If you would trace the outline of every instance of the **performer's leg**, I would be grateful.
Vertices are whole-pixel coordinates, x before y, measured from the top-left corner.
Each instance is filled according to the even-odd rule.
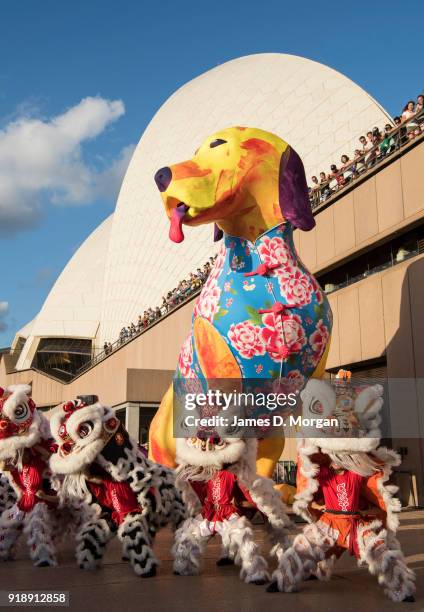
[[[3,561],[11,560],[13,557],[14,548],[23,527],[24,513],[18,509],[16,504],[11,508],[4,510],[0,518],[0,560]]]
[[[10,485],[7,477],[0,473],[0,516],[6,510],[12,507],[16,501],[16,495],[13,489]]]
[[[146,520],[140,513],[129,513],[119,527],[118,532],[118,537],[121,541],[123,546],[123,556],[129,560],[136,574],[142,577],[150,577],[155,576],[158,562],[151,548],[152,540]]]
[[[174,559],[173,569],[175,574],[182,575],[198,575],[200,568],[200,560],[210,536],[202,535],[200,527],[201,521],[195,518],[187,518],[175,533],[175,538],[172,552]]]
[[[297,535],[294,539],[292,545],[279,557],[277,569],[273,572],[271,585],[267,588],[268,592],[274,592],[278,591],[287,592],[292,592],[296,591],[300,582],[308,577],[312,573],[319,574],[320,570],[318,566],[325,558],[328,551],[333,547],[336,542],[338,533],[332,530],[325,524],[318,522],[306,526],[301,534]]]
[[[157,509],[153,503],[150,511],[148,520],[150,529],[150,524],[156,524],[157,528],[169,524],[174,531],[179,528],[187,516],[186,509],[180,492],[175,485],[175,474],[168,468],[161,466],[156,466],[159,471],[158,478],[159,482],[157,486],[158,492],[160,499],[160,509]]]
[[[76,533],[76,557],[78,564],[81,569],[86,569],[90,570],[98,568],[100,566],[105,550],[107,542],[113,537],[114,532],[109,523],[106,519],[99,516],[97,517],[93,514],[90,516],[87,512],[87,519],[81,522]]]
[[[224,537],[222,540],[221,551],[220,556],[216,563],[217,566],[230,566],[234,565],[234,555],[230,550],[228,546],[228,542],[227,541],[224,545]]]
[[[30,553],[30,557],[34,561],[34,565],[40,567],[57,566],[55,547],[53,541],[53,535],[54,527],[51,512],[45,503],[41,502],[36,504],[32,510],[25,516],[24,525],[24,532],[27,536],[27,541]]]
[[[228,551],[230,558],[234,558],[236,563],[241,566],[240,578],[247,583],[264,584],[269,580],[267,569],[267,564],[264,558],[261,556],[259,546],[255,543],[251,526],[246,517],[241,517],[237,519],[226,521],[220,531],[224,549]]]
[[[317,564],[317,568],[314,574],[319,580],[324,581],[329,581],[332,575],[335,563],[337,557],[333,554],[331,554]]]
[[[394,601],[414,601],[413,594],[415,590],[415,576],[413,571],[407,567],[406,562],[397,540],[392,534],[388,534],[387,530],[382,527],[381,521],[377,520],[358,529],[358,541],[360,556],[360,560],[368,565],[370,573],[377,576],[379,584],[383,587],[387,596]]]
[[[289,536],[295,531],[295,527],[288,517],[287,508],[283,503],[279,493],[274,489],[272,480],[266,478],[256,477],[254,481],[249,485],[249,492],[259,511],[263,513],[267,520],[266,525],[269,539],[272,546],[271,555],[279,559],[289,545]]]

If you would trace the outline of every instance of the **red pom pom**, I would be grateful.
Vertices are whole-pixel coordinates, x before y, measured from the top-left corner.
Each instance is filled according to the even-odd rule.
[[[67,401],[63,406],[63,410],[68,413],[74,411],[75,409],[75,403],[72,401]]]
[[[0,399],[4,394],[5,390],[1,387],[0,388]]]
[[[118,421],[116,418],[112,417],[111,418],[107,420],[105,424],[105,428],[109,431],[113,431],[118,425]]]

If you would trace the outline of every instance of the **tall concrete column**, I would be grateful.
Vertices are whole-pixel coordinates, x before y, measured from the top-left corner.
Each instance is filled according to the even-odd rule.
[[[128,402],[126,405],[126,428],[132,438],[138,441],[139,435],[139,420],[140,422],[139,413],[139,408],[138,404]]]

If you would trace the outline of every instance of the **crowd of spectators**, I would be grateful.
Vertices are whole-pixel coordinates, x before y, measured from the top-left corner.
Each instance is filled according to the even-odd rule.
[[[312,209],[316,207],[361,174],[405,144],[424,132],[423,95],[418,95],[416,103],[411,99],[404,107],[401,115],[394,117],[393,124],[388,122],[382,131],[376,126],[358,139],[359,144],[351,159],[346,153],[341,156],[340,165],[332,164],[329,173],[322,171],[318,176],[312,176],[309,190]]]
[[[215,255],[208,260],[204,266],[191,273],[188,278],[183,280],[172,290],[167,293],[162,299],[161,305],[154,308],[149,308],[144,311],[142,315],[139,315],[136,323],[132,322],[127,326],[123,327],[120,332],[118,341],[116,343],[117,346],[121,345],[140,333],[156,321],[171,311],[180,304],[187,300],[201,288],[208,277],[216,257]],[[103,346],[103,351],[104,355],[108,355],[114,350],[114,346],[109,342],[105,342]]]

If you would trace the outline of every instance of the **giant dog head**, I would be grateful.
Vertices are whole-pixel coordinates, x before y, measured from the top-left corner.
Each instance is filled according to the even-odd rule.
[[[213,222],[228,234],[255,240],[260,234],[284,221],[290,221],[293,226],[306,231],[312,229],[315,224],[311,211],[304,169],[300,157],[289,145],[276,135],[256,128],[232,127],[218,132],[206,139],[190,160],[162,168],[155,174],[155,181],[161,193],[167,214],[171,222],[170,239],[179,243],[184,239],[182,224],[193,226]]]

